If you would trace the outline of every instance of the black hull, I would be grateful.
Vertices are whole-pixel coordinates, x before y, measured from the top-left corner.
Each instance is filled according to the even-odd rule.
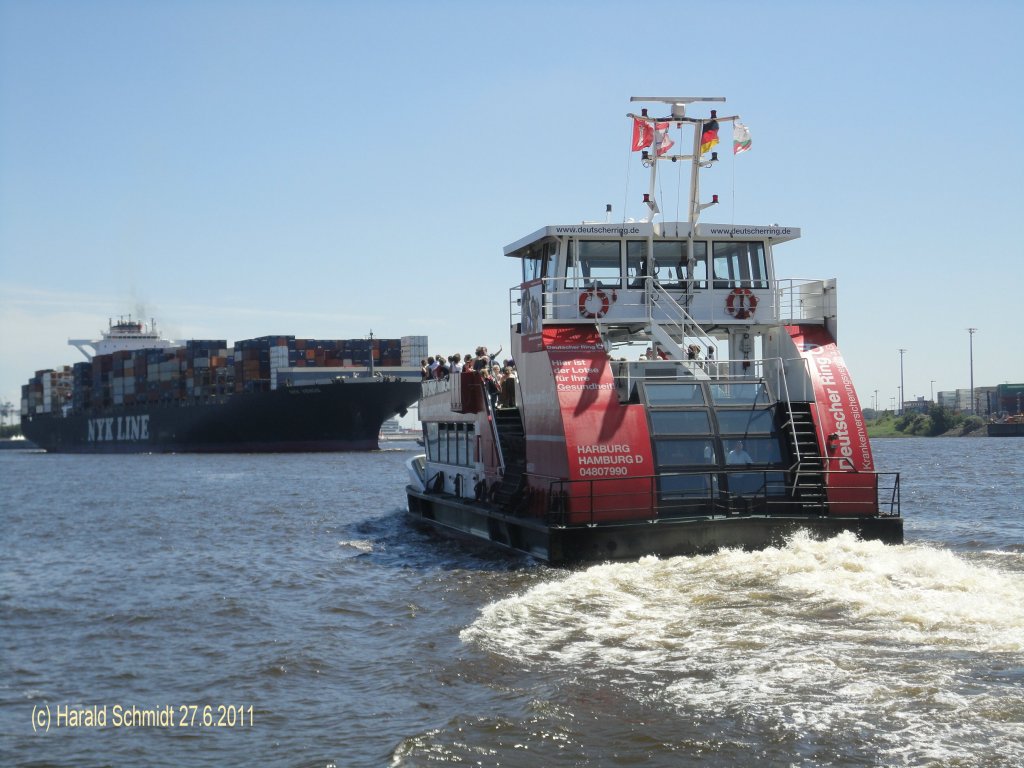
[[[234,394],[215,400],[129,405],[64,416],[44,413],[22,418],[22,431],[27,438],[46,451],[72,453],[192,453],[361,451],[377,449],[381,424],[396,414],[401,414],[420,397],[419,381],[366,381],[286,388],[266,392]]]
[[[987,425],[987,434],[991,437],[1024,437],[1024,423],[991,423]]]
[[[654,523],[643,521],[592,526],[549,526],[538,520],[506,514],[489,504],[462,500],[443,494],[429,494],[408,487],[409,513],[415,522],[428,525],[446,534],[481,540],[508,550],[527,554],[554,565],[636,558],[652,554],[664,557],[704,554],[725,548],[761,549],[784,545],[787,538],[801,530],[821,539],[849,531],[866,540],[878,540],[888,544],[903,544],[903,518],[878,516],[746,515],[713,518],[699,517],[662,519]]]

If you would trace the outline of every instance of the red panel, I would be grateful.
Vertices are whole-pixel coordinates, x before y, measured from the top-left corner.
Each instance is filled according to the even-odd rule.
[[[827,466],[829,470],[847,470],[849,474],[832,473],[828,475],[828,497],[835,514],[877,513],[877,501],[875,491],[876,478],[874,474],[856,474],[863,472],[873,473],[875,469],[866,427],[858,398],[844,360],[833,338],[825,327],[808,325],[786,327],[800,353],[807,361],[817,406],[816,415],[820,435],[825,435]]]
[[[571,484],[573,521],[612,519],[649,516],[651,507],[651,476],[654,470],[651,442],[644,408],[638,405],[623,405],[619,403],[607,353],[595,328],[583,326],[544,328],[543,342],[554,383],[564,431],[568,480],[585,482]]]

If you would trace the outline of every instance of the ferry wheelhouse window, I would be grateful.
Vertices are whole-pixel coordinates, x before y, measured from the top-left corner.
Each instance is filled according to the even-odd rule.
[[[523,282],[529,282],[546,276],[551,277],[554,273],[554,260],[557,254],[557,242],[552,240],[531,244],[518,253],[521,254],[523,271]]]
[[[741,288],[764,289],[768,288],[768,275],[763,242],[754,242],[716,241],[713,245],[713,287],[717,289],[730,288]]]
[[[620,244],[618,240],[608,241],[582,240],[577,242],[575,264],[571,260],[567,277],[576,278],[576,286],[621,287],[621,269]]]
[[[687,241],[654,241],[654,260],[648,260],[646,240],[627,240],[627,278],[630,287],[642,287],[644,277],[652,276],[665,288],[685,289],[687,277],[688,257]],[[694,242],[693,288],[706,288],[707,272],[706,242]]]

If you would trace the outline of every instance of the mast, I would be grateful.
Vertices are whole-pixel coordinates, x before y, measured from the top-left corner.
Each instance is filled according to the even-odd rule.
[[[710,161],[702,161],[701,141],[705,128],[714,122],[732,122],[739,119],[739,115],[717,117],[717,110],[712,110],[709,118],[686,116],[686,105],[696,103],[711,103],[726,102],[725,97],[669,97],[635,96],[630,98],[630,102],[652,102],[668,104],[671,108],[671,115],[663,117],[650,117],[646,108],[642,109],[640,115],[628,113],[628,117],[641,121],[649,125],[653,140],[651,147],[654,151],[643,150],[642,163],[650,169],[649,189],[644,199],[651,212],[649,220],[653,222],[655,216],[660,213],[655,194],[657,179],[657,165],[659,161],[668,160],[672,162],[689,161],[691,165],[688,213],[688,221],[692,239],[701,211],[719,202],[716,194],[709,203],[701,203],[699,199],[699,171],[717,162],[717,152],[712,152]],[[670,123],[676,123],[679,128],[685,123],[693,126],[693,141],[691,154],[659,154]],[[667,124],[659,133],[658,124]]]

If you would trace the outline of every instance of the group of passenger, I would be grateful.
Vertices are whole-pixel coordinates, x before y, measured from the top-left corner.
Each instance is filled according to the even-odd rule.
[[[510,358],[500,363],[496,361],[502,350],[500,347],[495,353],[489,353],[486,346],[478,346],[472,354],[468,353],[464,356],[458,353],[450,356],[435,355],[421,361],[421,374],[423,380],[444,380],[455,374],[460,374],[467,370],[477,372],[480,376],[485,390],[489,396],[493,406],[515,406],[515,391],[518,379],[514,361]]]

